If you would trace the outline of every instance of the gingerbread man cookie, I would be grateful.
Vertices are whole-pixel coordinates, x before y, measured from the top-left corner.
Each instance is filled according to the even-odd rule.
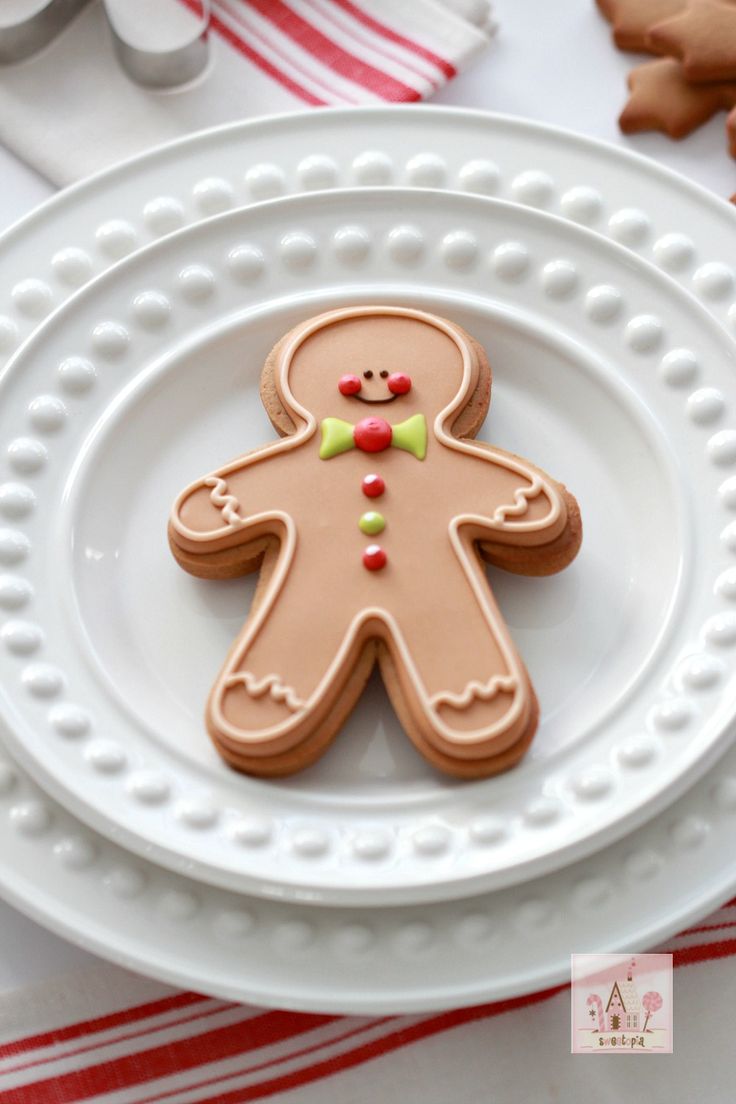
[[[282,439],[242,456],[186,488],[175,501],[169,524],[170,546],[179,564],[194,575],[223,579],[262,569],[253,608],[212,689],[207,706],[206,726],[221,755],[235,768],[259,776],[287,775],[308,765],[324,752],[356,703],[374,665],[378,664],[398,717],[415,746],[435,766],[456,777],[479,778],[510,767],[525,753],[538,723],[538,707],[530,681],[491,592],[481,559],[521,574],[542,575],[558,571],[575,558],[582,536],[577,502],[565,488],[524,459],[471,440],[482,423],[490,402],[490,370],[483,350],[456,324],[416,309],[378,306],[337,309],[298,325],[275,346],[262,371],[261,392],[267,412]]]

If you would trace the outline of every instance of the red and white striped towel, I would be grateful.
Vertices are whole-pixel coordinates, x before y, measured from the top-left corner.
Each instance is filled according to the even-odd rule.
[[[667,942],[674,957],[675,1054],[653,1060],[604,1061],[591,1068],[588,1060],[570,1055],[569,994],[566,986],[478,1007],[437,1014],[367,1018],[268,1011],[174,990],[110,966],[91,967],[0,998],[0,1104],[239,1104],[266,1099],[304,1104],[495,1104],[595,1099],[596,1104],[620,1104],[621,1098],[659,1104],[697,1100],[702,1104],[723,1104],[733,1097],[732,1001],[736,986],[736,902],[734,898],[712,916]]]
[[[308,107],[409,102],[426,98],[449,80],[487,45],[492,29],[489,0],[212,0],[211,57],[206,73],[188,88],[163,93],[144,89],[127,78],[117,64],[101,2],[84,10],[49,48],[22,64],[0,69],[0,140],[54,183],[63,185],[148,147],[206,127],[251,116]]]

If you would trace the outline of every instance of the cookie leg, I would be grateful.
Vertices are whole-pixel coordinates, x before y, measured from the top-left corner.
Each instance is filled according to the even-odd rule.
[[[382,672],[396,711],[418,750],[440,768],[463,777],[483,776],[511,766],[525,751],[536,729],[538,710],[530,681],[476,559],[467,574],[459,567],[429,603],[415,594],[413,615],[408,594],[405,616],[398,615],[395,627],[381,660]],[[416,608],[425,608],[425,616],[416,618]]]
[[[315,593],[325,593],[315,586],[304,587],[290,581],[289,592],[259,604],[232,649],[209,697],[206,716],[208,730],[219,752],[231,765],[247,773],[268,776],[288,774],[303,768],[318,758],[338,732],[363,689],[376,658],[376,645],[365,639],[349,638],[347,620],[325,618],[315,606]]]

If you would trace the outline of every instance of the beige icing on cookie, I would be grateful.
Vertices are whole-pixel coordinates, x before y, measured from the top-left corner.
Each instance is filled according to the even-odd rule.
[[[234,526],[242,524],[242,519],[239,512],[240,507],[237,498],[228,492],[227,481],[216,476],[205,480],[205,485],[213,488],[210,495],[210,499],[214,505],[220,508],[223,520],[227,525]]]
[[[514,494],[514,505],[500,505],[493,514],[493,522],[502,522],[511,516],[518,517],[527,512],[530,500],[538,496],[543,490],[542,480],[535,476],[529,488],[518,488]]]
[[[434,708],[446,703],[456,708],[465,708],[477,699],[489,701],[501,691],[513,691],[517,685],[517,680],[515,676],[492,676],[486,683],[482,683],[477,680],[471,680],[462,693],[456,694],[446,691],[435,694],[429,701]]]
[[[267,694],[276,702],[284,702],[293,713],[304,709],[304,702],[297,696],[292,688],[286,685],[274,674],[266,676],[259,680],[251,672],[243,671],[227,676],[224,681],[227,689],[237,685],[242,685],[248,694],[255,699]]]
[[[463,331],[448,321],[421,311],[397,307],[353,307],[330,312],[296,327],[278,346],[271,364],[281,423],[294,425],[289,435],[237,460],[184,490],[176,501],[171,518],[172,547],[184,557],[221,555],[267,536],[280,542],[268,583],[214,687],[209,702],[208,726],[224,748],[265,762],[303,744],[349,691],[349,672],[370,641],[380,642],[379,662],[391,664],[389,688],[403,717],[408,712],[426,742],[443,755],[478,761],[508,750],[528,728],[534,700],[528,678],[490,591],[475,542],[534,551],[561,537],[567,524],[566,502],[551,479],[520,458],[452,435],[479,383],[479,357]],[[368,453],[357,448],[320,460],[320,424],[326,417],[354,425],[367,417],[385,417],[394,426],[420,414],[426,416],[430,434],[422,461],[399,447]],[[388,558],[383,570],[367,571],[361,559],[369,541],[356,523],[366,509],[379,510],[386,524],[378,539]],[[395,397],[387,392],[380,372],[402,371],[413,379],[410,392]],[[347,371],[365,378],[363,402],[338,392],[337,379]],[[360,491],[363,477],[379,471],[387,487],[381,499],[369,499]]]

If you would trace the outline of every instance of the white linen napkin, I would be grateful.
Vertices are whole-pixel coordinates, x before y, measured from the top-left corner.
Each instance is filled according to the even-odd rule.
[[[213,0],[209,63],[203,75],[182,90],[154,91],[135,84],[118,66],[102,2],[98,0],[79,15],[48,48],[24,62],[0,69],[0,141],[52,182],[62,186],[146,148],[196,130],[250,116],[288,111],[308,106],[404,102],[426,98],[462,68],[488,44],[493,28],[487,0]]]

